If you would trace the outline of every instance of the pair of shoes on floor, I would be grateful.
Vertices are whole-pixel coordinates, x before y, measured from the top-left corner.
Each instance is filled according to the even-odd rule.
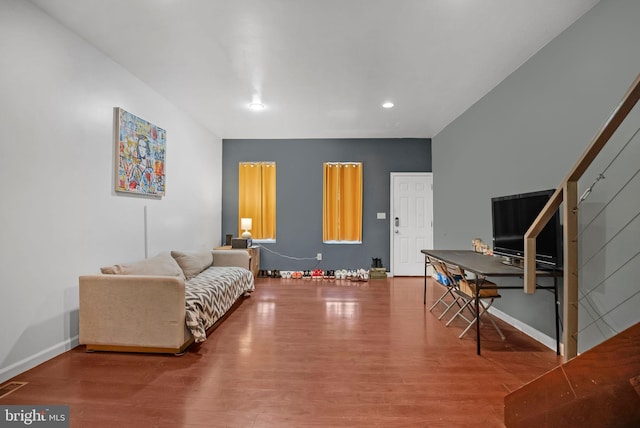
[[[261,278],[281,278],[282,276],[279,270],[264,270],[260,269],[258,273],[258,277]]]
[[[324,277],[325,279],[334,280],[336,279],[336,275],[335,270],[327,270],[326,272],[325,270],[325,275]]]
[[[362,269],[359,269],[351,276],[349,278],[350,281],[361,282],[367,282],[369,278],[369,273],[367,270],[360,268]]]
[[[354,270],[340,269],[334,272],[334,274],[336,279],[348,279],[354,275],[355,275],[355,271]]]

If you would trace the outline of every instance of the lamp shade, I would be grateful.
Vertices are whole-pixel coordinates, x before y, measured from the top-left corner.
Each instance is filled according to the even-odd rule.
[[[252,227],[252,218],[241,218],[241,229],[246,230],[250,230]]]

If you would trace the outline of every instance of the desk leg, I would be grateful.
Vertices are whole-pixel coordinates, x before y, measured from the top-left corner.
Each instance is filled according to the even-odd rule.
[[[559,316],[559,312],[558,305],[559,307],[558,294],[558,280],[555,275],[553,279],[554,283],[554,298],[555,320],[556,346],[556,351],[557,355],[561,355],[560,349],[560,345]]]
[[[476,285],[475,296],[476,325],[477,341],[477,355],[481,355],[480,334],[480,321],[479,300],[480,286],[477,274],[475,280]]]
[[[427,280],[428,260],[426,256],[425,255],[424,272],[424,280],[423,299],[423,304],[426,305],[426,290]]]

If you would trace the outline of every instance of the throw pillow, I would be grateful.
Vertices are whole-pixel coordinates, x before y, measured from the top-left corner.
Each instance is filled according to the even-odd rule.
[[[171,255],[176,261],[181,268],[187,280],[191,279],[212,265],[213,261],[213,255],[211,250],[203,250],[201,251],[187,252],[175,251],[171,251]]]
[[[135,262],[122,264],[118,264],[101,268],[101,272],[105,274],[138,275],[177,276],[186,279],[181,268],[170,254],[165,252],[153,257]]]

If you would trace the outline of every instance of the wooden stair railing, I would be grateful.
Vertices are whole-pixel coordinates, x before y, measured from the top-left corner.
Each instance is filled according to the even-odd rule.
[[[595,136],[588,148],[584,152],[552,196],[526,233],[524,239],[525,243],[524,248],[524,292],[528,294],[534,293],[536,288],[536,265],[535,261],[536,245],[536,238],[563,202],[563,292],[563,341],[564,349],[563,358],[565,362],[577,355],[578,305],[578,181],[640,99],[640,73],[629,88],[621,101]]]
[[[505,397],[504,421],[507,428],[625,427],[640,427],[640,323],[631,327],[552,370]]]

